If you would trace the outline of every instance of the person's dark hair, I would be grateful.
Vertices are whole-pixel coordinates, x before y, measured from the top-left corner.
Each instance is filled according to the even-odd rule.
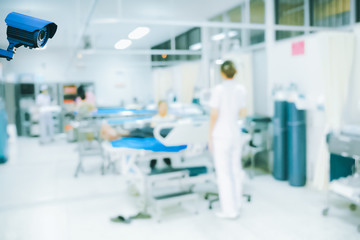
[[[77,95],[83,100],[85,100],[86,96],[85,91],[85,87],[82,85],[80,85],[77,90]]]
[[[237,71],[236,70],[234,63],[231,61],[228,60],[224,62],[221,66],[221,71],[226,77],[231,79],[232,78],[233,78]]]

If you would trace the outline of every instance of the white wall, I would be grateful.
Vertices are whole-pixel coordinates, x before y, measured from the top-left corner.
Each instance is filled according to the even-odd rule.
[[[321,50],[321,42],[319,39],[319,35],[315,34],[313,35],[287,40],[276,43],[271,51],[271,55],[269,64],[271,65],[271,72],[268,76],[268,88],[272,89],[276,85],[288,86],[292,83],[295,83],[298,87],[300,92],[304,93],[306,96],[307,102],[311,104],[317,103],[320,97],[324,95],[324,84],[322,58],[323,56]],[[301,41],[305,41],[305,54],[292,56],[292,44]],[[270,109],[270,114],[273,114],[272,109]],[[270,97],[269,102],[273,101]],[[313,109],[315,106],[311,106]]]
[[[352,77],[350,81],[349,93],[349,97],[347,103],[345,107],[344,118],[344,123],[347,124],[360,124],[360,67],[359,69],[360,61],[360,26],[355,26],[354,31],[356,38],[354,56],[354,63],[353,68]]]
[[[42,76],[45,82],[94,82],[96,85],[95,93],[96,91],[97,102],[99,106],[118,106],[121,102],[130,103],[134,97],[143,102],[151,101],[153,97],[151,76],[150,56],[141,55],[134,56],[128,55],[84,55],[82,59],[73,61],[71,64],[69,62],[72,52],[68,50],[55,50],[47,49],[42,51],[20,48],[11,62],[3,61],[4,75],[19,75],[25,73],[29,73]]]
[[[268,85],[266,67],[266,50],[264,49],[260,49],[258,50],[253,51],[252,57],[253,75],[253,88],[254,114],[263,115],[268,115],[269,110],[268,112],[267,104],[264,104],[268,101],[267,96],[267,91]]]
[[[135,96],[140,102],[149,102],[153,97],[151,89],[152,89],[150,58],[151,57],[139,55],[135,56],[128,55],[124,56],[118,55],[101,55],[90,55],[85,57],[67,73],[67,78],[77,81],[93,81],[96,85],[96,93],[98,106],[116,106],[123,102],[126,104],[131,102]]]

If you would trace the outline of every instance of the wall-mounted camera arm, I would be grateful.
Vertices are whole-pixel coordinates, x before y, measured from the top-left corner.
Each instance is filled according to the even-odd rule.
[[[5,58],[9,61],[13,59],[13,55],[15,54],[16,50],[16,49],[13,44],[10,44],[7,50],[1,49],[0,50],[0,58]]]
[[[14,52],[8,51],[1,49],[0,50],[0,58],[5,58],[9,61],[12,60]]]

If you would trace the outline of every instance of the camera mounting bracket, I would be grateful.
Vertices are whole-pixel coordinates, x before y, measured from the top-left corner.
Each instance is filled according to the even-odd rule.
[[[1,49],[0,50],[0,58],[5,58],[9,61],[13,59],[13,55],[15,54],[16,50],[16,49],[13,44],[10,44],[7,50]]]

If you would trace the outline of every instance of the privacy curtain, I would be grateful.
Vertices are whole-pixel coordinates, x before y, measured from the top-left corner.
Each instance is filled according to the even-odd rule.
[[[356,40],[354,54],[355,54],[354,58],[353,69],[350,85],[349,90],[349,97],[346,104],[345,112],[344,116],[346,121],[346,124],[357,125],[360,123],[360,66],[360,53],[360,26],[356,26],[354,29],[355,36]]]
[[[155,103],[156,103],[160,100],[165,100],[167,96],[166,96],[168,92],[172,89],[173,83],[173,69],[169,68],[159,68],[153,70],[153,82]]]
[[[172,67],[153,69],[153,79],[154,93],[155,101],[163,100],[167,99],[167,94],[171,91],[175,93],[177,98],[179,102],[187,104],[191,103],[194,95],[194,88],[196,83],[199,79],[200,75],[200,62],[189,62],[191,63],[186,63],[176,66]]]
[[[200,63],[198,62],[193,62],[191,63],[183,64],[181,67],[181,89],[182,89],[181,93],[181,97],[180,99],[182,103],[188,104],[192,103],[192,102],[194,95],[194,91],[195,83],[199,80],[200,70]]]
[[[332,130],[339,130],[342,122],[343,110],[347,97],[348,89],[352,71],[355,46],[355,39],[354,34],[350,33],[321,33],[319,38],[322,48],[319,50],[323,57],[322,71],[323,71],[325,95],[325,107],[326,125],[321,142],[316,164],[313,185],[316,189],[323,190],[328,187],[329,179],[329,159],[330,155],[327,147],[326,138],[327,133]]]

